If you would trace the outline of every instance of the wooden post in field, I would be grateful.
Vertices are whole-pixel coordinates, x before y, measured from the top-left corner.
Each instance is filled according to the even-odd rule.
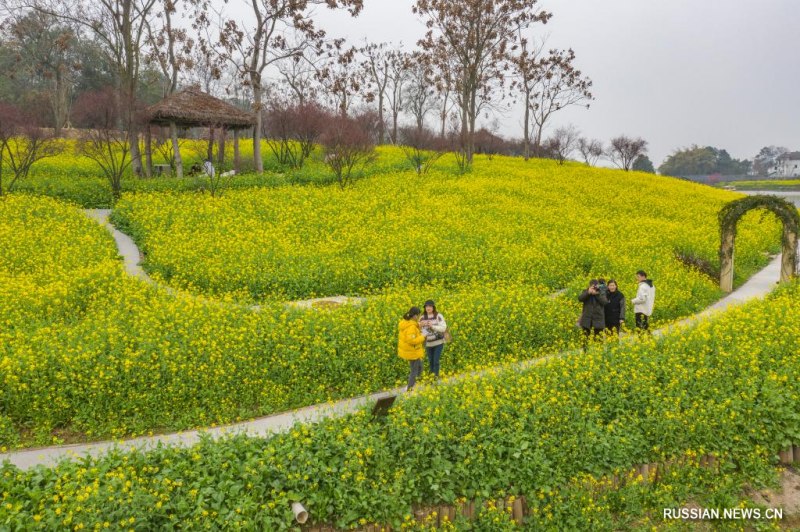
[[[218,163],[221,168],[224,163],[225,157],[225,146],[227,131],[225,127],[221,126],[219,130],[218,149]]]
[[[734,229],[726,232],[723,236],[722,246],[720,255],[721,259],[720,270],[720,287],[724,292],[729,293],[733,291],[734,254],[735,234]]]
[[[178,139],[177,126],[175,122],[171,120],[170,125],[170,132],[173,145],[174,157],[175,159],[176,175],[179,179],[183,177],[183,167]]]
[[[797,269],[798,234],[790,228],[788,224],[784,224],[784,234],[783,238],[785,245],[782,255],[780,281],[787,282],[794,278],[798,274]]]

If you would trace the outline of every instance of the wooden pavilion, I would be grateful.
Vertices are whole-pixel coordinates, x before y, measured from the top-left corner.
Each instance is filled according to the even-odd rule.
[[[234,170],[238,173],[240,168],[239,135],[241,130],[253,127],[256,121],[254,115],[206,93],[195,87],[190,88],[171,94],[160,102],[146,109],[144,115],[147,124],[145,146],[147,176],[152,175],[152,158],[150,125],[168,126],[175,156],[176,173],[178,177],[183,177],[183,165],[180,153],[178,138],[178,127],[207,127],[211,130],[219,130],[219,159],[224,161],[224,148],[227,129],[233,131],[234,151]]]

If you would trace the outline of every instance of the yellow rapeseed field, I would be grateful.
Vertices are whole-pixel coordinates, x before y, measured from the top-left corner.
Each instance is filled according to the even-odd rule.
[[[446,348],[442,368],[446,374],[533,358],[576,345],[577,292],[591,276],[619,277],[622,292],[633,295],[633,271],[647,268],[659,287],[656,319],[662,322],[691,313],[720,295],[713,280],[674,259],[676,250],[716,261],[716,211],[733,194],[649,175],[499,158],[479,160],[472,175],[456,177],[443,170],[422,178],[408,172],[381,172],[342,192],[335,187],[284,187],[226,192],[220,199],[197,193],[124,195],[113,216],[143,244],[151,272],[184,290],[176,296],[128,277],[122,270],[109,235],[75,207],[50,199],[11,195],[0,200],[0,382],[0,447],[122,436],[224,423],[394,386],[402,382],[408,367],[396,355],[396,320],[410,306],[433,297],[451,325],[456,341]],[[742,222],[736,249],[739,278],[765,263],[764,252],[777,248],[778,224],[755,213]],[[366,304],[321,311],[290,310],[284,300],[331,294],[369,295]],[[223,302],[229,299],[262,301],[260,313]],[[398,153],[387,149],[377,165],[395,166]]]

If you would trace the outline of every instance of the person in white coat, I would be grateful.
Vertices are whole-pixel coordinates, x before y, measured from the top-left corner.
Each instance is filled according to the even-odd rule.
[[[638,285],[637,294],[632,300],[634,307],[636,326],[639,331],[649,331],[649,319],[653,312],[655,297],[655,289],[652,280],[648,279],[646,272],[639,270],[636,274]]]
[[[440,362],[445,342],[445,333],[447,330],[447,324],[442,314],[437,311],[434,301],[429,300],[424,303],[424,309],[422,317],[419,323],[423,334],[426,338],[425,348],[429,364],[429,370],[438,379],[440,368]]]

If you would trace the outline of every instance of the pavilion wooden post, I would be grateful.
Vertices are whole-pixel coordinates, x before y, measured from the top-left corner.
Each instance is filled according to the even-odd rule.
[[[237,175],[240,170],[240,158],[239,139],[239,135],[240,131],[238,128],[234,130],[233,134],[234,150],[234,171]]]
[[[729,293],[733,291],[734,255],[735,233],[735,229],[730,229],[723,234],[720,256],[721,261],[720,268],[720,287],[724,292]]]
[[[209,127],[209,134],[207,148],[207,155],[206,160],[213,162],[213,149],[216,130],[215,132],[215,126],[211,125]]]
[[[784,246],[781,263],[781,268],[780,281],[785,282],[789,281],[798,275],[797,260],[798,262],[798,234],[790,228],[788,224],[784,224]]]
[[[221,126],[219,129],[218,148],[218,163],[221,168],[224,163],[225,157],[225,148],[226,136],[227,132],[225,127]]]
[[[183,178],[183,167],[178,139],[177,125],[174,121],[170,121],[170,132],[173,145],[174,158],[175,160],[176,174],[178,178]]]
[[[150,123],[145,126],[145,173],[146,177],[150,178],[153,174],[152,151],[152,135]]]

